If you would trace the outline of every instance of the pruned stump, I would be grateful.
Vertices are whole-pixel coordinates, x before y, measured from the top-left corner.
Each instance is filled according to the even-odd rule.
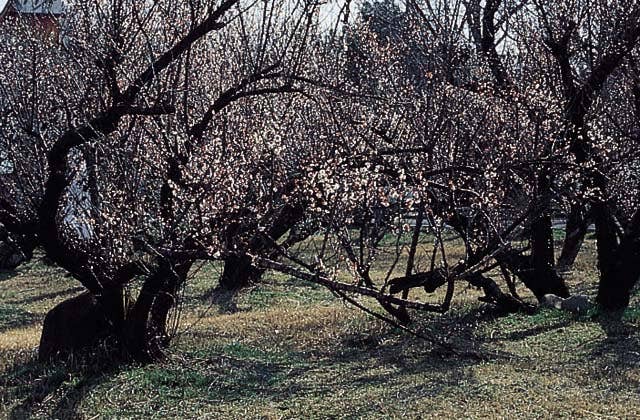
[[[44,320],[39,349],[39,361],[47,361],[55,358],[66,357],[93,345],[110,335],[111,329],[98,302],[92,294],[85,292],[75,297],[65,300],[48,312]]]

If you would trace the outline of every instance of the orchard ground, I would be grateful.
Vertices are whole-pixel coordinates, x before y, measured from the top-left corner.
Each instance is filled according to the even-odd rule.
[[[205,296],[219,274],[219,267],[207,263],[199,267],[185,291],[176,335],[166,361],[151,365],[117,365],[99,348],[90,360],[81,358],[50,364],[35,362],[42,319],[55,304],[82,291],[77,282],[36,259],[15,272],[0,273],[0,418],[58,418],[62,419],[135,418],[446,418],[639,418],[640,414],[640,299],[637,292],[624,316],[628,334],[607,337],[602,326],[589,315],[577,317],[556,310],[542,309],[535,314],[499,316],[477,300],[478,291],[459,286],[452,309],[447,315],[417,314],[413,328],[443,337],[462,350],[472,347],[489,356],[483,360],[444,354],[428,342],[401,332],[343,303],[324,288],[270,272],[259,285],[240,293],[235,313],[227,313]],[[595,296],[597,284],[593,241],[586,242],[569,281],[572,292]]]

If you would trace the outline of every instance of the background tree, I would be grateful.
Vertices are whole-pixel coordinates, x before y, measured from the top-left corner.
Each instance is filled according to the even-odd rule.
[[[541,5],[524,2],[442,2],[408,5],[404,14],[416,24],[404,26],[422,30],[403,39],[421,39],[414,34],[425,34],[421,57],[439,57],[442,49],[434,39],[450,40],[446,51],[463,51],[455,69],[434,67],[435,60],[423,64],[426,87],[416,88],[404,61],[406,44],[396,36],[393,50],[387,46],[388,34],[398,30],[399,12],[395,6],[376,5],[369,10],[384,10],[377,22],[390,22],[386,32],[371,24],[372,19],[363,13],[362,22],[353,26],[346,40],[351,62],[346,71],[353,83],[376,99],[344,102],[342,122],[353,130],[343,138],[347,158],[331,162],[323,172],[330,178],[316,184],[327,185],[318,205],[323,209],[319,225],[329,227],[325,242],[343,246],[346,267],[328,269],[328,262],[341,257],[325,253],[329,246],[322,248],[318,263],[296,261],[308,271],[331,280],[341,270],[351,270],[355,280],[369,290],[357,292],[378,298],[382,303],[402,303],[386,293],[389,283],[396,292],[426,285],[429,290],[459,280],[479,279],[485,268],[501,267],[513,298],[517,300],[511,277],[518,276],[540,301],[548,292],[565,297],[570,293],[555,269],[552,213],[570,202],[569,235],[564,244],[575,254],[577,246],[571,243],[572,224],[585,224],[574,212],[599,206],[608,214],[615,210],[612,199],[593,193],[606,191],[606,175],[600,172],[609,165],[623,165],[621,155],[636,156],[619,141],[584,153],[584,160],[576,159],[575,146],[589,138],[586,130],[576,137],[576,128],[588,124],[573,117],[577,105],[588,118],[599,119],[612,104],[594,98],[604,98],[604,89],[635,48],[636,4],[609,6],[584,4]],[[432,227],[443,223],[451,226],[468,247],[465,260],[451,268],[436,239],[431,269],[412,277],[412,249],[408,251],[409,266],[405,276],[391,280],[392,268],[384,279],[373,281],[370,276],[380,240],[403,220],[414,211],[422,222],[430,214]],[[634,240],[620,238],[634,234],[609,215],[598,230],[600,267],[607,267],[606,261],[624,261],[606,253],[635,255]],[[631,268],[617,274],[616,286],[626,291],[611,300],[624,307],[638,275]],[[599,299],[602,309],[610,310],[601,290],[607,288],[607,273],[602,271]],[[528,245],[513,248],[520,228],[531,238]],[[597,37],[601,49],[587,52],[583,38]],[[561,60],[559,50],[570,43],[577,52]],[[362,68],[367,70],[369,83],[352,75]],[[623,136],[611,119],[605,131]],[[447,299],[443,304],[420,309],[447,310]],[[422,206],[403,209],[404,199]],[[605,157],[595,150],[620,150]],[[440,251],[442,268],[434,264]],[[588,27],[579,30],[572,20]],[[594,189],[594,179],[600,179],[600,187]],[[348,286],[335,284],[336,289],[347,290]],[[342,160],[351,162],[339,170]],[[591,106],[601,104],[600,113]],[[401,246],[397,255],[404,257]]]

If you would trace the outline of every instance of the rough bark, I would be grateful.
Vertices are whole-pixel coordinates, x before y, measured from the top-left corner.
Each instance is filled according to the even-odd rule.
[[[549,274],[558,278],[541,278],[537,275],[533,267],[532,257],[521,254],[515,251],[507,251],[494,256],[498,263],[504,266],[519,279],[527,288],[531,290],[539,301],[543,299],[545,294],[554,294],[565,298],[569,296],[569,292],[564,283],[554,270]]]
[[[428,293],[432,293],[445,284],[447,280],[447,277],[442,269],[436,269],[433,271],[424,272],[406,276],[394,278],[389,281],[389,292],[392,294],[396,294],[412,288],[421,287]]]
[[[222,274],[219,281],[219,286],[222,290],[229,291],[237,291],[250,285],[250,284],[258,282],[265,270],[257,268],[252,265],[250,257],[243,255],[238,256],[231,256],[226,259],[225,262]]]
[[[1,223],[0,226],[0,269],[13,270],[21,264],[31,259],[37,242],[33,236],[34,235],[17,234],[9,232]]]
[[[609,274],[601,277],[597,298],[597,302],[604,311],[611,312],[615,312],[623,310],[628,307],[632,291],[640,276],[640,264],[637,263],[640,256],[640,241],[636,239],[621,244],[616,253],[616,260],[613,265]]]
[[[479,273],[475,273],[464,277],[471,285],[482,289],[485,295],[478,300],[495,305],[497,309],[507,313],[518,313],[516,312],[532,313],[535,309],[534,307],[510,295],[503,292],[494,280]]]
[[[90,267],[88,256],[65,245],[59,230],[58,212],[65,189],[68,185],[69,161],[69,154],[72,149],[110,134],[116,130],[123,117],[130,114],[139,114],[168,113],[169,109],[141,109],[135,105],[142,90],[153,82],[155,78],[173,63],[197,41],[210,32],[224,27],[223,23],[219,22],[220,18],[236,4],[238,0],[226,0],[199,24],[193,28],[171,48],[161,55],[133,80],[131,85],[121,94],[116,90],[112,99],[113,103],[104,113],[95,117],[85,125],[69,129],[54,144],[47,156],[49,171],[45,186],[44,194],[38,210],[38,238],[48,257],[55,263],[64,268],[83,284],[93,295],[96,305],[91,306],[95,316],[103,317],[116,336],[126,343],[131,343],[130,336],[125,331],[142,332],[133,343],[144,349],[147,344],[147,336],[148,316],[156,296],[166,285],[164,278],[145,283],[144,292],[132,311],[132,318],[126,319],[126,311],[122,287],[138,273],[135,263],[129,263],[117,268],[109,267]],[[59,308],[51,314],[51,319],[65,318],[55,314],[66,312]],[[51,337],[48,333],[44,338]],[[143,355],[144,351],[136,352]]]
[[[551,181],[549,176],[544,170],[538,176],[538,185],[537,192],[539,203],[539,211],[535,214],[531,224],[531,268],[532,272],[528,275],[525,283],[532,291],[540,301],[545,294],[554,294],[564,297],[568,297],[569,293],[564,281],[557,273],[555,269],[554,254],[554,246],[552,226],[551,203]]]
[[[480,40],[480,44],[481,50],[485,55],[496,82],[497,87],[501,89],[508,87],[510,83],[509,77],[497,50],[496,39],[497,30],[495,24],[496,15],[502,3],[502,0],[487,0],[483,11],[482,22],[482,34]]]
[[[640,37],[640,6],[635,5],[630,8],[627,20],[621,23],[620,29],[611,44],[612,46],[600,59],[584,82],[578,87],[571,66],[571,53],[568,47],[568,36],[560,42],[550,39],[549,44],[552,52],[558,62],[564,86],[566,103],[565,117],[570,129],[567,134],[567,140],[578,165],[594,159],[596,164],[600,163],[598,156],[594,152],[586,127],[586,116],[595,99],[612,73],[619,68],[623,61],[635,47]],[[634,246],[628,243],[634,243],[635,234],[623,241],[626,245],[618,244],[611,218],[609,204],[605,198],[599,197],[593,200],[592,209],[596,230],[600,276],[598,303],[606,311],[627,306],[630,289],[637,279],[633,278],[637,269],[633,265]],[[596,187],[604,197],[608,193],[606,176],[598,172],[589,175],[586,185],[591,188]],[[575,28],[570,27],[567,34]],[[549,29],[550,38],[553,32]]]
[[[170,310],[174,308],[177,300],[176,295],[179,289],[185,281],[192,262],[185,262],[175,266],[165,261],[155,272],[146,278],[134,305],[129,312],[123,329],[124,341],[127,352],[137,360],[142,361],[151,361],[161,358],[163,349],[169,344],[170,339],[167,328],[167,321]]]
[[[146,278],[141,291],[132,308],[127,308],[123,289],[115,289],[97,296],[87,292],[59,304],[48,313],[45,319],[39,352],[39,359],[46,360],[57,357],[65,357],[92,346],[101,340],[110,339],[112,343],[120,346],[124,353],[138,361],[148,362],[159,359],[162,355],[162,351],[169,343],[170,339],[167,327],[167,321],[171,309],[175,307],[176,294],[186,278],[192,263],[188,262],[177,266],[163,265]]]
[[[560,255],[558,259],[557,266],[558,272],[566,272],[570,271],[579,253],[587,233],[590,220],[586,210],[583,206],[574,206],[568,214],[565,231],[565,237]]]
[[[252,237],[244,254],[232,255],[226,258],[222,274],[220,278],[218,287],[212,292],[213,295],[234,293],[260,280],[265,270],[252,265],[250,254],[265,256],[272,259],[278,255],[275,243],[294,228],[302,219],[304,215],[304,209],[299,205],[286,205],[278,212],[268,230],[264,233],[257,233]],[[288,247],[307,237],[303,234],[291,241],[284,241],[283,246]]]
[[[597,302],[601,309],[607,312],[619,312],[625,309],[628,305],[633,288],[640,278],[640,266],[638,262],[640,257],[640,210],[637,210],[620,244],[612,248],[606,247],[607,242],[615,241],[614,230],[609,223],[608,230],[605,221],[607,217],[606,208],[603,204],[595,208],[596,230],[598,245],[598,260],[600,272],[600,280],[597,298]]]

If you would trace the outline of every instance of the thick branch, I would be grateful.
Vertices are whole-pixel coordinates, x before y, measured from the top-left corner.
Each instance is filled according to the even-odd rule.
[[[212,31],[218,30],[224,27],[225,23],[218,21],[240,0],[226,0],[201,23],[192,29],[177,43],[170,49],[163,54],[156,60],[143,72],[137,77],[129,88],[123,93],[123,103],[128,104],[133,103],[142,89],[150,84],[158,74],[165,70],[170,65],[185,52],[196,42]]]
[[[495,16],[503,0],[487,0],[482,19],[482,34],[480,48],[487,58],[491,70],[496,80],[496,85],[500,88],[504,88],[510,84],[510,81],[501,59],[497,51],[496,40]]]

